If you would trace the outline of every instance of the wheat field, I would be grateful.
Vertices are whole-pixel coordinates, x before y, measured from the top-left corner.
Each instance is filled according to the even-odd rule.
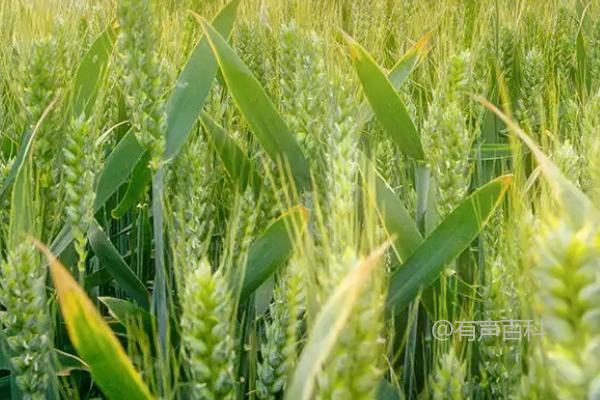
[[[0,399],[204,399],[209,400],[600,399],[600,2],[587,0],[0,0]]]

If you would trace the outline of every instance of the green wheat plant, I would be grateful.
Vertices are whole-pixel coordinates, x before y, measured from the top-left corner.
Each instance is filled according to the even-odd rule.
[[[0,399],[222,399],[235,400],[600,399],[600,298],[600,4],[583,0],[453,0],[438,2],[406,0],[118,0],[0,0]],[[440,336],[440,322],[452,324],[453,329]],[[528,330],[506,332],[518,321]]]

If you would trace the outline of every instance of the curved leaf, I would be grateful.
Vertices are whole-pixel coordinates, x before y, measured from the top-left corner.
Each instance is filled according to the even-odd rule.
[[[426,288],[435,282],[445,266],[457,258],[470,244],[485,225],[492,213],[499,204],[512,180],[512,176],[503,176],[484,185],[466,199],[453,211],[446,218],[425,240],[412,256],[391,276],[386,307],[390,311],[397,313],[401,311],[413,300],[420,290]]]
[[[113,218],[118,219],[122,217],[126,212],[143,198],[151,178],[150,167],[149,169],[150,156],[150,152],[145,152],[139,160],[133,171],[126,191],[118,205],[112,210],[111,215]]]
[[[252,162],[223,128],[212,119],[211,117],[204,113],[201,118],[203,124],[211,139],[210,141],[214,146],[227,172],[243,192],[249,183],[251,184],[256,194],[259,188],[260,178]]]
[[[149,308],[149,294],[144,285],[141,281],[129,267],[122,258],[118,251],[110,241],[99,225],[95,222],[88,233],[88,237],[90,245],[98,258],[101,266],[105,267],[106,269],[115,280],[117,284],[143,307]]]
[[[141,322],[144,329],[148,337],[152,337],[153,332],[152,323],[152,317],[150,313],[144,309],[132,303],[125,300],[111,297],[97,297],[108,309],[110,314],[123,325],[125,325],[132,320]]]
[[[88,364],[93,378],[108,399],[121,399],[144,400],[153,398],[144,382],[107,324],[95,308],[92,303],[67,270],[46,247],[36,241],[36,245],[46,256],[50,266],[50,273],[58,295],[58,299],[63,317],[72,343],[80,357]]]
[[[73,104],[73,111],[75,115],[80,115],[83,113],[88,116],[91,115],[93,106],[110,59],[117,36],[117,28],[115,23],[111,23],[99,37],[94,41],[82,60],[76,72],[75,77]]]
[[[8,175],[4,180],[2,187],[0,187],[0,203],[4,200],[9,191],[9,190],[25,160],[29,153],[38,130],[56,103],[59,98],[54,98],[46,108],[32,130],[28,131],[23,135],[20,146],[13,164]]]
[[[424,153],[419,135],[413,122],[409,115],[403,102],[390,81],[364,48],[349,36],[345,35],[350,47],[350,53],[364,92],[376,116],[383,126],[390,137],[406,155],[417,160],[424,160]]]
[[[431,32],[429,32],[420,39],[412,46],[396,64],[388,74],[387,77],[395,90],[399,90],[410,74],[418,61],[424,55],[426,46],[431,36]],[[361,104],[357,119],[357,123],[359,127],[363,126],[373,118],[373,112],[367,100]]]
[[[94,210],[98,211],[104,204],[117,190],[123,183],[127,182],[130,175],[143,156],[146,150],[138,141],[133,133],[129,131],[120,141],[108,157],[105,162],[97,184]]]
[[[291,225],[302,227],[306,225],[308,214],[306,208],[299,206],[290,210],[272,223],[258,239],[252,245],[249,252],[241,294],[241,301],[245,300],[251,294],[290,257],[293,249],[293,245],[290,230]]]
[[[76,370],[80,370],[85,371],[89,370],[89,366],[85,362],[79,358],[73,355],[59,350],[54,350],[57,356],[59,367],[58,376],[66,376],[70,375],[71,371]]]
[[[178,78],[173,92],[167,102],[166,158],[171,159],[179,153],[202,109],[217,72],[218,67],[207,40],[204,36],[198,43]],[[212,25],[216,31],[226,38],[230,37],[236,15],[239,0],[233,0],[225,6],[213,20]]]
[[[418,229],[416,224],[403,203],[384,179],[375,169],[369,159],[365,156],[363,160],[365,168],[361,167],[360,171],[363,176],[367,176],[367,171],[374,171],[374,193],[371,194],[374,198],[379,215],[383,222],[389,237],[395,237],[393,246],[401,260],[406,260],[420,245],[423,241],[422,235]],[[373,186],[368,185],[369,189]]]
[[[309,165],[300,147],[282,118],[258,81],[249,69],[235,52],[226,42],[221,35],[217,32],[206,22],[202,20],[201,23],[228,87],[237,105],[244,116],[261,145],[272,160],[277,163],[281,161],[288,162],[297,185],[300,190],[308,189],[310,185],[310,178]]]

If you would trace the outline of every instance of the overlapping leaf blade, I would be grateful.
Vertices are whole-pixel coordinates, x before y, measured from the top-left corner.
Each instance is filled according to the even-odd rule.
[[[374,113],[385,129],[391,139],[399,146],[400,150],[408,156],[416,160],[424,160],[424,153],[419,135],[413,122],[402,100],[389,79],[364,48],[353,39],[346,35],[353,63],[365,93]]]
[[[308,214],[305,208],[300,206],[289,210],[279,218],[273,222],[253,244],[249,252],[241,294],[241,301],[245,300],[251,294],[290,257],[293,249],[293,242],[291,232],[294,226],[302,229],[307,222]]]
[[[145,286],[125,262],[117,250],[98,224],[94,222],[88,234],[89,243],[100,262],[100,265],[106,268],[117,284],[141,306],[147,309],[149,306],[149,294]]]
[[[405,54],[388,73],[387,77],[395,90],[399,90],[400,88],[408,78],[418,61],[424,55],[427,43],[431,37],[431,32],[422,37],[415,45],[408,50]],[[357,120],[357,125],[361,127],[371,120],[374,115],[368,100],[361,104]]]
[[[218,67],[206,37],[202,37],[193,51],[188,61],[177,80],[175,89],[168,100],[167,107],[166,159],[170,159],[176,156],[181,149],[199,116],[214,80]],[[224,7],[214,19],[211,26],[225,38],[230,36],[236,16],[239,0],[233,0]]]
[[[256,193],[260,185],[260,178],[252,162],[223,128],[219,125],[207,114],[202,114],[202,122],[210,138],[210,141],[214,146],[227,172],[233,180],[239,187],[241,191],[245,190],[248,184],[251,184]]]
[[[442,271],[444,267],[457,258],[470,244],[485,225],[492,213],[499,204],[512,180],[512,176],[502,176],[484,185],[468,197],[454,210],[445,219],[424,241],[416,251],[392,276],[390,281],[386,306],[388,311],[396,313],[401,311],[415,298],[419,291],[434,283]]]
[[[90,48],[83,58],[79,66],[75,75],[75,81],[73,97],[73,113],[77,116],[83,113],[88,116],[92,114],[92,109],[106,72],[116,39],[118,29],[114,23],[111,23],[105,30],[92,44]]]
[[[208,38],[228,87],[237,105],[244,116],[261,145],[274,162],[288,164],[297,186],[301,190],[308,189],[310,185],[310,178],[309,165],[300,147],[282,118],[258,81],[241,59],[217,31],[204,21],[200,21]]]

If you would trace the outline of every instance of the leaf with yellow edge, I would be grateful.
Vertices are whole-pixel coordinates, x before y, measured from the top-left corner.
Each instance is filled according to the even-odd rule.
[[[288,389],[285,396],[285,400],[306,400],[310,399],[314,388],[316,375],[320,372],[323,364],[332,350],[351,314],[363,286],[370,274],[379,263],[380,259],[392,242],[387,242],[374,251],[354,268],[337,287],[317,317],[314,326],[309,335],[308,342],[304,348]]]
[[[79,356],[86,362],[94,379],[106,397],[110,399],[124,399],[133,400],[154,398],[138,373],[119,342],[85,293],[78,285],[69,272],[51,252],[48,248],[36,240],[32,239],[37,247],[48,259],[52,279],[57,292],[60,306],[70,339]]]

